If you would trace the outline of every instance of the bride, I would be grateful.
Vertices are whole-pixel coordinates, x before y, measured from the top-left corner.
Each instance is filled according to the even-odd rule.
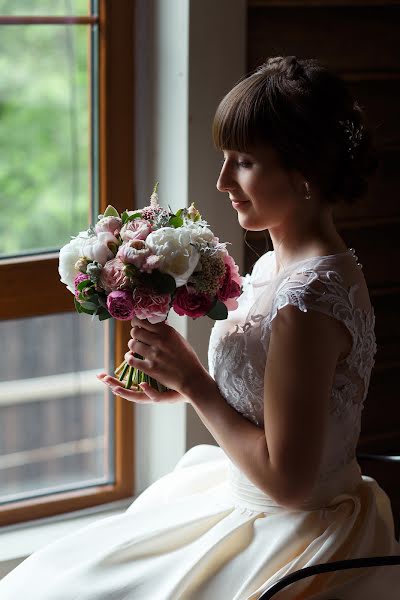
[[[271,57],[252,73],[241,79],[219,104],[213,121],[213,141],[224,157],[216,188],[225,195],[226,210],[234,210],[244,231],[268,231],[274,248],[262,254],[244,278],[238,308],[213,325],[206,370],[191,345],[167,322],[154,324],[133,318],[127,361],[166,385],[171,391],[160,393],[143,383],[141,393],[123,389],[117,379],[103,372],[97,377],[116,394],[131,402],[189,402],[218,444],[200,444],[188,450],[172,470],[143,491],[123,514],[99,520],[36,551],[0,582],[0,599],[9,600],[35,600],[255,600],[284,575],[314,564],[349,558],[400,553],[400,544],[396,541],[389,497],[374,479],[362,474],[355,455],[376,350],[375,317],[363,271],[353,248],[349,249],[335,228],[332,209],[337,202],[351,203],[364,196],[377,165],[372,138],[362,109],[351,96],[343,81],[316,60],[291,57]],[[395,600],[400,590],[400,571],[398,566],[334,572],[307,578],[290,585],[276,595],[277,600],[304,599]]]

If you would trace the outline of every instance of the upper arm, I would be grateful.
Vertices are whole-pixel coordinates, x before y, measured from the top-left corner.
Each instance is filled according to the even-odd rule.
[[[317,475],[322,453],[327,421],[331,391],[336,364],[341,351],[342,335],[342,324],[334,318],[318,311],[310,310],[303,312],[295,305],[288,304],[278,311],[271,324],[271,331],[264,378],[264,427],[271,468],[275,472],[278,483],[280,500],[289,504],[295,503],[308,495]]]

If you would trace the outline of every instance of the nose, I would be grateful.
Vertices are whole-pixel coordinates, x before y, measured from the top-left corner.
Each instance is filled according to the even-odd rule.
[[[220,192],[227,192],[234,188],[234,183],[226,161],[225,161],[221,169],[219,176],[217,180],[216,187]]]

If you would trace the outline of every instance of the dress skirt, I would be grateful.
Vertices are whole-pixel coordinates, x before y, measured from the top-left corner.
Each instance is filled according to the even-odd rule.
[[[241,473],[218,445],[200,444],[187,451],[172,471],[157,480],[139,495],[123,514],[100,519],[49,544],[32,554],[0,581],[0,600],[256,600],[283,576],[304,567],[335,560],[368,556],[400,554],[400,544],[395,540],[393,519],[389,497],[375,480],[362,474],[356,460],[346,466],[320,490],[320,499],[328,498],[327,504],[300,510],[292,510],[276,504]],[[400,600],[400,566],[386,567],[354,569],[308,577],[285,588],[275,595],[276,600]],[[341,492],[332,497],[334,487]]]

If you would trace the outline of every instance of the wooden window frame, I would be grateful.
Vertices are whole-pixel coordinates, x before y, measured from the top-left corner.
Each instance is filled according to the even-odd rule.
[[[99,49],[98,63],[99,69],[99,193],[100,213],[111,203],[120,211],[136,207],[134,192],[134,26],[135,0],[98,0],[99,17],[2,17],[0,24],[93,24],[98,23]],[[0,508],[0,525],[8,525],[79,510],[133,496],[135,476],[134,469],[134,403],[116,396],[114,404],[114,430],[115,483],[49,495],[8,504]],[[58,271],[58,252],[0,260],[0,270],[2,286],[8,292],[0,294],[0,320],[23,318],[69,312],[75,312],[72,295],[60,281]],[[115,321],[114,364],[121,362],[126,351],[130,328],[129,324]],[[28,298],[17,283],[28,278],[35,284],[32,296]],[[110,338],[108,321],[106,327],[106,338]],[[105,401],[108,393],[105,389]]]

